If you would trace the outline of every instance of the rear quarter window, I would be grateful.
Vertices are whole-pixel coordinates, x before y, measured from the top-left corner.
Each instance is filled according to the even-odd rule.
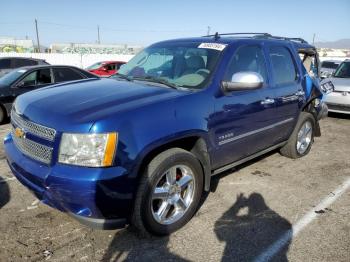
[[[287,48],[282,46],[280,46],[270,47],[269,54],[272,66],[273,75],[275,80],[275,84],[277,85],[281,85],[289,83],[296,81],[298,76],[294,61],[291,54]]]

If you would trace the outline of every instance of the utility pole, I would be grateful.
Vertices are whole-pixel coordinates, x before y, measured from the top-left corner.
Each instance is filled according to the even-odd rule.
[[[211,27],[209,25],[207,28],[207,36],[211,35],[210,34]]]
[[[312,44],[314,45],[316,34],[314,32],[313,36],[313,40]]]
[[[40,46],[39,37],[38,30],[37,19],[35,19],[35,26],[36,30],[37,42],[37,47],[39,54],[40,52]]]
[[[100,28],[98,24],[97,28],[98,40],[98,44],[100,44]]]

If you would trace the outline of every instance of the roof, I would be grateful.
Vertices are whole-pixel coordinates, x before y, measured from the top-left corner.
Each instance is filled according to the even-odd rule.
[[[229,33],[227,34],[218,34],[206,36],[189,38],[183,38],[163,41],[155,44],[156,45],[160,43],[188,42],[193,42],[197,43],[209,42],[207,41],[214,42],[224,44],[231,44],[236,43],[242,41],[246,41],[259,43],[263,41],[266,42],[275,42],[279,43],[283,42],[285,43],[286,41],[293,44],[297,49],[312,49],[316,50],[317,49],[302,38],[291,38],[287,37],[273,36],[267,33]]]
[[[28,60],[41,61],[45,61],[45,59],[34,58],[28,57],[0,57],[0,59],[24,59]]]

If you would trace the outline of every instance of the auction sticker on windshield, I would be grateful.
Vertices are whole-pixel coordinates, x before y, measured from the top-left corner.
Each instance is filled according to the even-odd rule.
[[[212,49],[220,51],[225,50],[223,49],[227,46],[226,44],[212,43],[202,43],[197,47],[199,48]]]

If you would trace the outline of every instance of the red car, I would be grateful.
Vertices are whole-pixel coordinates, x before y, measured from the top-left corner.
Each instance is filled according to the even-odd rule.
[[[116,73],[122,65],[126,63],[127,62],[119,61],[101,61],[103,62],[98,62],[86,68],[86,70],[90,72],[99,76],[103,76],[107,77],[112,75]]]

